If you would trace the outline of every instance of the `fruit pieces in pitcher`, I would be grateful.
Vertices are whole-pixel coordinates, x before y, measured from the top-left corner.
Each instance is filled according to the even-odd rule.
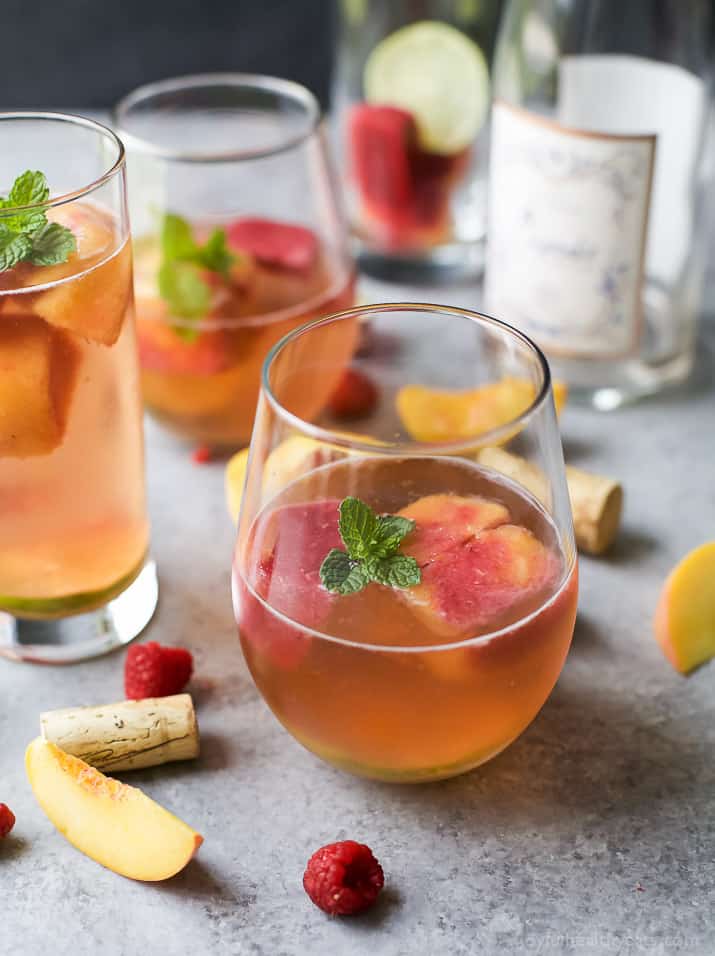
[[[353,108],[349,121],[349,136],[352,173],[360,196],[366,228],[375,239],[391,249],[407,248],[440,241],[449,229],[449,200],[453,189],[463,177],[469,161],[470,149],[466,148],[450,157],[427,152],[419,146],[416,124],[411,114],[397,107],[362,104]]]
[[[416,522],[415,530],[402,544],[403,553],[416,557],[422,572],[421,584],[399,593],[437,634],[455,639],[506,623],[506,617],[526,610],[555,583],[560,564],[552,552],[524,526],[510,523],[511,515],[503,505],[485,498],[433,495],[422,498],[400,511],[400,515]]]
[[[473,143],[485,119],[489,100],[488,68],[480,48],[461,31],[443,22],[421,21],[393,32],[374,48],[365,65],[363,81],[366,102],[354,108],[349,118],[349,146],[353,176],[361,201],[364,224],[373,239],[391,249],[408,249],[432,244],[446,239],[450,228],[449,201],[453,190],[465,175]]]

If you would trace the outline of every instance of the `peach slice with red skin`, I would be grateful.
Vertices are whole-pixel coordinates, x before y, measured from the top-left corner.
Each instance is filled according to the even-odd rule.
[[[401,515],[416,521],[416,528],[403,542],[402,551],[416,559],[421,568],[421,584],[399,593],[439,636],[456,639],[502,624],[509,613],[525,607],[556,578],[558,559],[528,529],[511,523],[509,510],[500,503],[480,497],[433,495],[421,499],[401,511]]]
[[[159,881],[169,878],[184,868],[203,842],[203,838],[189,826],[152,800],[140,790],[106,776],[80,759],[64,752],[55,745],[38,737],[28,746],[26,754],[26,771],[36,799],[50,820],[68,841],[90,858],[119,874],[140,881]]]
[[[509,522],[510,516],[508,509],[496,501],[476,496],[469,497],[446,494],[435,494],[422,497],[400,511],[400,515],[414,521],[416,526],[403,545],[403,550],[415,558],[421,566],[433,560],[455,545],[462,544],[482,530]]]
[[[0,319],[0,455],[20,458],[50,454],[63,440],[68,412],[75,386],[79,355],[77,347],[65,333],[53,329],[34,315],[8,315]]]

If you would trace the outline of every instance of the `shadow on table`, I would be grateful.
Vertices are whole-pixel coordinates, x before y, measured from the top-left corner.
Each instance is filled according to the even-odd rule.
[[[0,864],[6,863],[8,864],[16,858],[22,855],[29,847],[28,841],[21,837],[10,834],[6,837],[0,840]]]
[[[237,891],[235,882],[221,879],[205,864],[198,858],[193,858],[181,872],[169,880],[153,884],[153,888],[162,893],[168,895],[209,901],[213,904],[220,903],[233,908],[247,907],[255,903],[255,894],[251,889],[244,892]]]
[[[641,826],[648,826],[658,817],[659,812],[704,784],[696,769],[708,766],[704,745],[684,719],[670,718],[666,721],[651,710],[645,717],[630,698],[611,694],[608,687],[582,687],[564,678],[530,728],[500,756],[469,774],[439,783],[400,788],[398,792],[390,785],[360,781],[358,786],[366,788],[365,799],[370,800],[369,788],[378,787],[416,816],[460,821],[460,832],[465,838],[516,826],[523,830],[551,825],[557,820],[573,819],[575,827],[604,818],[631,818]],[[577,644],[599,641],[597,630],[587,622],[577,632]]]

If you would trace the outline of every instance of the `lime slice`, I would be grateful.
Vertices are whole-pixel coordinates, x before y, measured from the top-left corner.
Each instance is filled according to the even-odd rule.
[[[393,32],[374,48],[365,65],[364,76],[365,95],[368,102],[402,108],[412,114],[417,126],[420,145],[427,151],[448,156],[462,150],[472,142],[485,120],[489,103],[489,72],[483,53],[475,43],[456,28],[438,21],[421,21]]]

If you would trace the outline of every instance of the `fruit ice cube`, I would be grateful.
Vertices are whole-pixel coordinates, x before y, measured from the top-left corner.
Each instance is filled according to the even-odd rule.
[[[315,233],[306,227],[258,218],[243,218],[230,223],[226,229],[227,242],[230,249],[252,255],[257,261],[266,265],[297,271],[307,271],[315,264],[319,249],[319,243]]]
[[[319,573],[320,565],[331,548],[342,547],[338,527],[338,499],[326,500],[282,506],[260,519],[255,530],[254,547],[248,558],[248,578],[256,591],[269,607],[296,622],[310,628],[319,628],[336,597],[321,586]],[[310,636],[298,627],[280,619],[258,600],[242,600],[242,624],[245,637],[276,666],[287,668],[297,664],[309,648]]]
[[[37,317],[23,314],[0,319],[0,456],[28,457],[48,454],[62,443],[68,411],[74,389],[79,355],[76,345],[63,333],[52,329]]]
[[[165,303],[159,299],[137,299],[137,335],[140,363],[143,369],[177,374],[212,375],[229,367],[231,360],[227,337],[223,329],[202,330],[191,340],[183,339],[168,322],[168,311]]]
[[[373,209],[387,215],[398,213],[410,209],[414,200],[410,152],[411,145],[416,139],[416,129],[414,121],[410,113],[394,107],[362,104],[353,108],[349,121],[349,132],[352,161],[352,171],[363,199],[371,205]]]
[[[51,325],[71,331],[90,341],[110,346],[115,343],[120,334],[131,296],[132,270],[130,246],[126,244],[121,251],[103,263],[83,273],[68,279],[38,294],[33,305],[33,311]],[[49,281],[45,275],[37,281]],[[56,267],[39,267],[49,269]]]
[[[88,203],[76,203],[52,211],[51,218],[70,228],[77,240],[77,251],[71,254],[67,262],[51,266],[36,266],[33,278],[34,285],[58,283],[37,294],[33,302],[33,311],[51,325],[69,330],[91,341],[110,346],[119,336],[130,299],[132,279],[132,262],[131,251],[128,241],[121,247],[116,225],[110,214]]]
[[[505,524],[480,532],[474,537],[451,547],[422,568],[421,584],[400,593],[438,634],[455,638],[502,626],[507,615],[524,612],[556,577],[558,562],[554,555],[527,529],[517,525]]]
[[[416,522],[416,527],[404,541],[403,550],[415,558],[421,566],[433,560],[455,545],[462,544],[483,530],[509,522],[510,514],[505,506],[493,500],[477,496],[460,496],[448,494],[436,494],[423,497],[401,510],[399,514]]]

